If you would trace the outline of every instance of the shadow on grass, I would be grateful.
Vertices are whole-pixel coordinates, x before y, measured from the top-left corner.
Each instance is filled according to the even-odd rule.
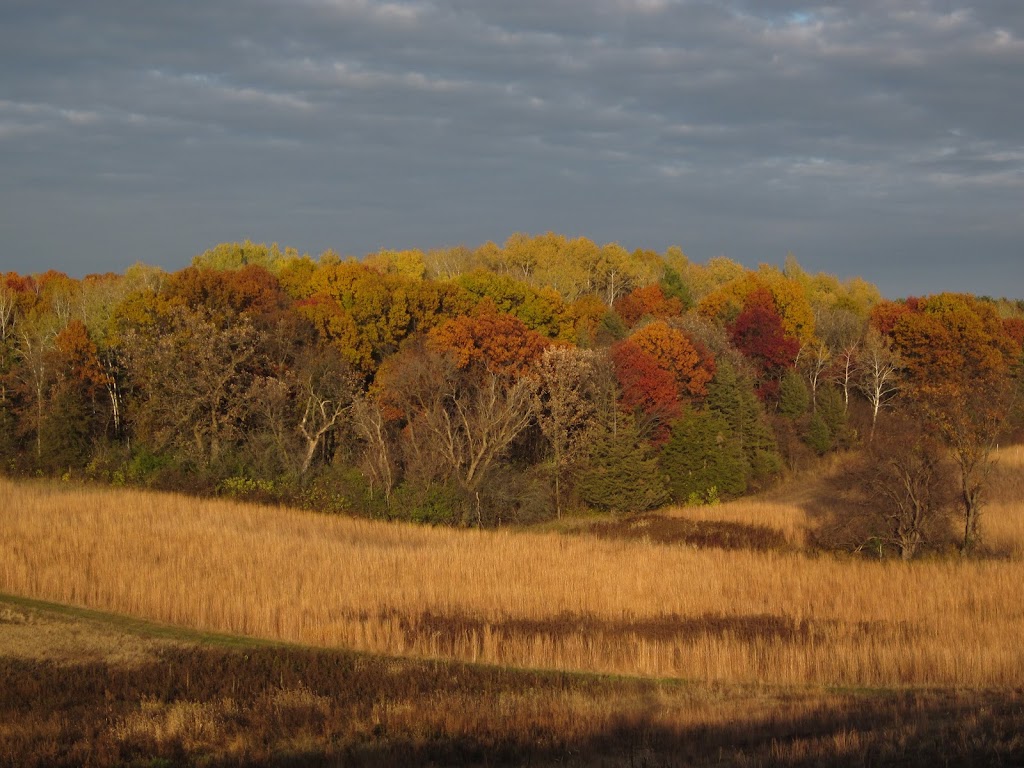
[[[691,520],[679,517],[669,517],[654,513],[629,516],[618,520],[592,523],[585,531],[601,538],[648,541],[660,544],[677,544],[705,548],[716,548],[732,550],[742,549],[755,551],[786,550],[790,548],[783,533],[767,526],[746,524],[731,521]]]
[[[512,670],[451,663],[386,659],[333,651],[275,648],[200,648],[164,650],[158,660],[130,668],[97,663],[69,667],[47,662],[0,659],[0,766],[35,766],[204,764],[209,766],[378,765],[615,765],[644,766],[711,765],[1007,765],[1024,763],[1024,692],[842,692],[717,688],[679,683]]]

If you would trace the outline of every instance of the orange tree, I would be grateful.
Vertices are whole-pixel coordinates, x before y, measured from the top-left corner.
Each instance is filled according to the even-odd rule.
[[[991,454],[1010,405],[1012,377],[1016,363],[1016,346],[1005,330],[992,304],[969,295],[945,293],[914,302],[894,323],[891,337],[903,361],[909,393],[949,449],[959,469],[964,532],[961,550],[965,555],[974,550],[980,538],[979,520],[984,500],[985,485],[992,466]]]

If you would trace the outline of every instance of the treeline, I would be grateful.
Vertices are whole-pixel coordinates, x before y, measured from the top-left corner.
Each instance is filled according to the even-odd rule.
[[[925,452],[932,441],[958,465],[968,538],[991,445],[1009,424],[1024,331],[1024,303],[948,294],[891,303],[864,280],[807,274],[795,260],[751,271],[723,257],[695,265],[674,247],[662,254],[550,234],[512,237],[505,244],[431,251],[381,251],[355,261],[328,251],[316,258],[251,242],[219,245],[174,274],[145,266],[76,280],[54,271],[29,276],[7,273],[0,281],[0,456],[7,471],[260,497],[375,516],[470,525],[536,521],[585,506],[622,511],[649,509],[671,501],[702,504],[758,489],[817,455],[859,444],[877,444],[913,408],[914,434],[897,443]]]

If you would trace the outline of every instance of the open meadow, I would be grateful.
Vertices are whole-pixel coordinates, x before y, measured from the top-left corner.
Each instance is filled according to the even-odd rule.
[[[397,764],[439,734],[467,745],[468,753],[415,752],[416,760],[471,761],[499,742],[510,760],[533,734],[556,751],[537,753],[535,764],[576,754],[582,761],[611,749],[614,733],[650,755],[650,764],[668,764],[685,734],[731,750],[721,759],[734,764],[799,763],[824,759],[857,765],[861,754],[962,755],[963,761],[1023,759],[1024,683],[1024,450],[1003,449],[983,524],[990,556],[966,561],[951,555],[903,564],[812,552],[805,494],[795,489],[715,507],[684,508],[622,521],[596,521],[565,531],[475,531],[405,526],[140,491],[0,481],[0,593],[107,612],[180,628],[319,647],[325,651],[257,648],[248,653],[279,678],[277,689],[252,695],[279,720],[292,705],[322,724],[349,717],[348,745],[390,722],[403,733]],[[241,727],[243,704],[206,678],[226,666],[244,683],[240,652],[196,648],[191,643],[147,648],[141,659],[107,658],[107,650],[77,661],[81,675],[146,668],[134,710],[116,721],[124,743],[156,744],[162,732],[175,745],[202,740],[203,717],[222,740]],[[0,631],[8,680],[57,680],[71,641],[48,654],[14,602]],[[341,715],[318,685],[327,658],[347,669],[373,667],[356,676],[370,703],[353,704],[360,716]],[[14,760],[17,725],[6,725],[0,737]],[[29,636],[19,646],[7,630],[16,625]],[[191,665],[197,682],[171,682]],[[251,748],[238,735],[233,761]],[[750,751],[734,747],[743,733],[751,734]],[[649,679],[625,681],[575,672]],[[385,690],[397,676],[402,679],[393,696]],[[912,746],[925,738],[933,753]]]

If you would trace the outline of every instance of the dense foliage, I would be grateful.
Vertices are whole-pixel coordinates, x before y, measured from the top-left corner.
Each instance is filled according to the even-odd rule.
[[[786,469],[804,466],[823,453],[872,442],[892,411],[912,408],[956,467],[967,551],[976,543],[989,453],[1013,411],[1024,328],[1024,303],[947,294],[892,303],[865,281],[806,274],[791,256],[783,266],[749,270],[721,256],[699,266],[674,247],[661,254],[550,234],[469,248],[375,252],[357,261],[328,251],[315,259],[275,245],[222,244],[196,257],[190,267],[171,274],[148,266],[76,280],[56,272],[0,275],[0,458],[3,470],[256,497],[383,517],[478,525],[545,519],[578,505],[631,512],[674,500],[700,504],[764,487]]]

